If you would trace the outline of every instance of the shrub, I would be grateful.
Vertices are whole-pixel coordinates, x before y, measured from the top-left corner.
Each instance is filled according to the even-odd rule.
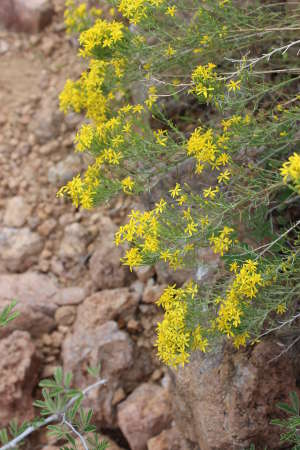
[[[87,68],[78,80],[68,80],[60,98],[62,111],[85,112],[86,120],[77,133],[75,152],[87,152],[93,159],[85,173],[77,176],[59,190],[58,196],[69,195],[75,206],[89,209],[121,193],[132,196],[153,192],[154,188],[171,174],[184,172],[189,163],[198,181],[175,179],[151,208],[131,211],[127,222],[116,234],[116,245],[129,244],[123,262],[131,268],[163,261],[174,271],[187,266],[201,273],[200,248],[219,255],[220,263],[217,282],[213,285],[194,278],[182,286],[170,285],[157,303],[165,310],[164,320],[158,327],[157,347],[159,356],[166,364],[174,366],[188,362],[192,350],[207,351],[225,336],[237,347],[252,343],[283,323],[290,324],[299,317],[297,302],[299,287],[299,223],[300,157],[297,151],[299,136],[299,70],[296,63],[300,42],[297,38],[297,27],[300,11],[300,5],[293,5],[293,15],[288,11],[289,5],[252,0],[244,5],[237,1],[225,0],[181,0],[174,2],[163,0],[116,0],[107,2],[112,8],[108,19],[80,5],[77,10],[72,1],[66,13],[67,25],[79,32],[79,57],[85,59]]]

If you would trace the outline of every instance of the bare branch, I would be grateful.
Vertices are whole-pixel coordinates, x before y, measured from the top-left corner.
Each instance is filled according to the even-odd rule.
[[[257,339],[261,339],[263,337],[288,325],[295,321],[296,319],[300,317],[300,312],[289,319],[285,321],[280,323],[281,324],[273,328],[268,330],[260,335],[259,335]],[[0,450],[2,450],[1,448]]]
[[[281,357],[281,356],[289,351],[300,339],[300,334],[296,339],[295,338],[291,344],[290,344],[283,350],[277,355],[270,360],[269,363],[275,361]]]
[[[73,426],[73,425],[64,418],[63,423],[67,425],[77,437],[79,437],[80,440],[85,450],[89,450],[89,449],[86,442],[84,438]]]

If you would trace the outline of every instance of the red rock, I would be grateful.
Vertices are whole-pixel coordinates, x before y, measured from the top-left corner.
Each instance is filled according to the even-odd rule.
[[[142,299],[143,303],[152,304],[150,303],[155,303],[160,297],[167,286],[168,285],[161,285],[155,284],[154,280],[153,279],[149,279],[145,288]]]
[[[95,293],[86,299],[79,307],[76,321],[74,325],[75,331],[85,327],[90,328],[101,325],[110,320],[118,320],[119,316],[123,318],[128,316],[133,315],[138,303],[138,295],[126,288],[122,288],[118,289],[104,290]]]
[[[6,338],[0,341],[0,426],[4,427],[13,419],[17,419],[19,423],[23,421],[32,419],[34,415],[34,411],[32,406],[33,398],[32,393],[37,381],[37,377],[39,366],[39,362],[35,355],[35,347],[28,332],[15,331]]]
[[[13,272],[23,272],[37,262],[39,253],[42,251],[44,244],[42,238],[36,233],[31,231],[28,227],[20,228],[3,227],[0,231],[0,261],[2,261],[7,270]]]
[[[292,391],[297,391],[296,382],[299,369],[295,365],[296,359],[285,354],[276,360],[273,358],[283,350],[274,341],[268,340],[246,350],[236,351],[231,348],[220,348],[212,354],[203,355],[199,351],[193,354],[190,363],[183,368],[179,368],[174,374],[175,381],[174,385],[173,400],[175,420],[179,429],[188,440],[198,445],[203,450],[236,450],[249,447],[251,443],[260,448],[276,449],[280,448],[280,430],[276,427],[270,425],[270,419],[278,416],[277,401],[288,401],[288,394]]]
[[[171,399],[167,390],[157,385],[150,383],[144,383],[134,390],[130,396],[118,406],[118,425],[129,443],[131,450],[146,450],[149,439],[158,434],[165,428],[169,427],[171,420]]]
[[[147,444],[147,450],[189,450],[192,448],[182,436],[178,431],[177,426],[169,429],[165,430],[157,436],[150,439]]]
[[[35,33],[40,31],[51,22],[54,11],[50,0],[1,0],[0,5],[0,21],[9,29],[21,32]]]
[[[104,427],[113,427],[115,424],[115,414],[113,404],[112,404],[114,393],[118,388],[124,377],[132,366],[134,362],[133,357],[133,345],[127,333],[119,330],[116,322],[110,321],[98,326],[90,327],[86,324],[81,327],[75,327],[74,332],[66,337],[63,343],[62,350],[62,357],[64,370],[72,372],[74,385],[79,388],[84,388],[93,383],[93,378],[88,374],[87,367],[95,367],[101,362],[101,376],[108,380],[107,384],[91,391],[86,398],[86,405],[94,411],[94,419]]]
[[[55,311],[57,307],[55,303],[55,297],[59,291],[58,287],[50,277],[34,272],[27,272],[23,274],[4,274],[0,275],[0,305],[1,309],[11,302],[14,298],[18,303],[16,309],[20,312],[19,316],[7,326],[2,329],[0,335],[7,334],[16,329],[27,331],[35,338],[53,329],[55,325],[54,318]]]
[[[109,219],[107,218],[98,224],[101,229],[101,233],[99,241],[95,244],[95,250],[90,260],[89,265],[91,272],[91,277],[96,288],[99,289],[112,289],[121,287],[125,285],[129,274],[129,269],[121,263],[120,259],[123,255],[122,249],[114,244],[114,234],[117,230],[116,225]]]
[[[31,212],[31,207],[26,203],[25,199],[21,196],[16,196],[8,199],[5,212],[3,221],[5,226],[10,227],[15,227],[20,228],[25,224],[27,219]]]

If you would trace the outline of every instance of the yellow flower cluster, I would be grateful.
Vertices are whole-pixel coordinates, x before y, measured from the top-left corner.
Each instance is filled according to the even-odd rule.
[[[192,82],[194,86],[190,92],[194,92],[199,98],[207,102],[214,100],[215,91],[218,85],[218,78],[217,74],[214,70],[216,67],[216,65],[212,63],[208,63],[207,65],[199,65],[192,73]]]
[[[80,88],[80,84],[68,79],[65,84],[64,88],[60,95],[60,108],[66,115],[69,110],[73,109],[77,114],[83,109],[84,105],[84,100],[82,96]]]
[[[148,94],[148,98],[145,102],[145,103],[149,110],[150,109],[151,109],[154,104],[157,100],[158,99],[157,90],[155,86],[151,86],[149,89]]]
[[[104,82],[106,71],[108,65],[106,62],[92,59],[89,64],[89,69],[83,72],[79,80],[77,81],[68,80],[66,83],[64,88],[60,95],[60,109],[66,113],[73,109],[76,113],[86,110],[86,117],[93,120],[97,124],[105,120],[108,101],[102,91],[102,86]]]
[[[130,269],[141,264],[143,260],[142,256],[147,256],[148,253],[152,253],[158,251],[158,223],[155,211],[150,211],[142,212],[138,210],[132,210],[129,216],[129,223],[123,226],[121,226],[115,236],[115,242],[117,246],[123,243],[128,242],[132,244],[136,244],[136,246],[127,251],[125,256],[123,259],[124,264],[130,266]],[[127,178],[126,189],[128,189],[128,180]]]
[[[126,252],[126,256],[122,259],[122,263],[123,262],[130,267],[130,271],[134,270],[133,269],[133,267],[137,267],[141,265],[143,261],[143,259],[140,250],[137,248],[134,247],[132,248]]]
[[[92,208],[93,204],[93,197],[95,193],[91,185],[87,188],[79,175],[78,175],[75,177],[57,192],[57,197],[62,197],[67,193],[71,198],[73,203],[77,208],[80,204],[86,209]]]
[[[84,125],[86,124],[82,125],[79,131],[76,136],[75,140],[76,146],[76,150],[79,152],[83,152],[91,147],[94,135],[94,128],[90,125]]]
[[[233,343],[234,347],[238,348],[242,346],[246,347],[247,340],[249,337],[250,336],[248,332],[243,332],[243,333],[235,335],[233,338]]]
[[[69,34],[75,31],[80,31],[84,27],[84,23],[87,16],[87,7],[86,3],[82,3],[77,6],[74,0],[66,0],[66,8],[64,14],[64,20],[66,27],[67,33]]]
[[[230,239],[230,234],[234,231],[233,228],[227,227],[229,226],[224,226],[223,230],[219,233],[219,236],[215,236],[213,233],[209,240],[209,241],[212,246],[214,253],[219,253],[222,257],[224,254],[224,252],[227,252],[232,244],[232,239]]]
[[[205,131],[202,127],[197,127],[188,140],[186,149],[188,156],[193,156],[197,161],[195,173],[200,174],[207,167],[213,169],[220,170],[230,162],[230,156],[223,150],[227,149],[226,143],[229,139],[229,134],[224,133],[218,137],[214,136],[213,130],[209,129]],[[230,172],[228,171],[220,175],[219,182],[227,181],[230,177]]]
[[[64,21],[66,26],[66,30],[68,34],[76,32],[81,32],[88,28],[91,24],[94,19],[100,17],[102,14],[102,9],[93,7],[92,8],[88,8],[86,3],[80,3],[79,5],[73,0],[66,0],[65,4],[66,8],[64,14]]]
[[[300,194],[300,154],[294,153],[293,155],[289,157],[288,161],[285,162],[280,170],[284,182],[293,184],[297,192]]]
[[[76,146],[76,151],[82,152],[87,151],[92,152],[95,157],[95,162],[88,166],[83,179],[76,177],[64,187],[60,189],[58,196],[62,196],[67,193],[72,199],[73,203],[76,207],[80,206],[90,209],[93,205],[93,199],[96,193],[96,189],[100,184],[103,188],[107,187],[109,180],[101,184],[100,181],[103,176],[103,167],[106,165],[119,165],[123,157],[123,149],[131,138],[132,117],[136,118],[144,109],[142,105],[138,104],[133,106],[129,104],[124,106],[118,110],[116,116],[106,120],[104,105],[90,100],[93,96],[93,73],[96,66],[92,59],[90,71],[83,74],[80,81],[82,83],[81,88],[85,87],[86,97],[81,91],[82,99],[85,100],[85,104],[80,103],[80,107],[87,108],[86,116],[93,119],[94,125],[88,124],[83,124],[79,130],[75,138]],[[127,194],[131,194],[135,183],[131,177],[126,177],[120,181],[113,181],[113,191],[116,192],[121,189]],[[65,89],[61,95],[61,107],[68,110],[72,102],[72,97],[68,97]],[[100,96],[102,79],[101,70],[99,75],[99,89],[97,90],[95,80],[95,92]],[[102,62],[104,65],[104,71],[106,63]]]
[[[193,282],[189,282],[185,287],[177,289],[173,286],[168,286],[165,290],[160,298],[156,303],[163,308],[165,312],[164,318],[162,322],[158,324],[157,331],[157,339],[156,344],[158,351],[158,355],[161,360],[168,365],[175,367],[179,365],[183,365],[189,361],[190,348],[194,350],[199,349],[205,353],[208,343],[202,332],[200,325],[192,332],[187,328],[186,319],[189,298],[193,299],[197,292],[197,287]]]
[[[183,297],[183,290],[176,290],[175,287],[168,287],[157,303],[164,308],[165,312],[163,321],[157,325],[157,340],[156,344],[158,351],[158,356],[164,363],[175,367],[181,364],[182,366],[189,361],[190,332],[186,329],[186,325],[185,321],[187,309],[187,305]]]
[[[136,24],[147,17],[149,10],[154,7],[158,7],[162,5],[165,0],[121,0],[119,3],[118,9],[124,17],[126,17],[131,23]]]
[[[112,48],[123,39],[124,35],[124,26],[121,22],[115,21],[109,22],[105,20],[98,19],[91,28],[81,33],[79,40],[81,46],[80,55],[84,57],[93,56],[94,51],[100,48]]]
[[[252,260],[247,260],[238,271],[235,265],[236,274],[234,279],[227,290],[225,298],[217,298],[216,303],[220,304],[217,318],[216,319],[216,326],[219,331],[227,335],[232,337],[236,334],[235,331],[241,323],[241,318],[243,315],[243,309],[257,294],[258,288],[264,284],[261,274],[257,272],[257,262]]]
[[[134,182],[130,176],[129,176],[122,180],[122,185],[124,193],[128,193],[127,194],[132,192],[134,186]]]
[[[208,345],[208,339],[203,337],[203,331],[200,325],[198,325],[195,329],[192,334],[192,350],[200,350],[205,353]]]

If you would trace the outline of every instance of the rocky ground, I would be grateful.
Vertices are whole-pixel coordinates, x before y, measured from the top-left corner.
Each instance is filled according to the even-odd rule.
[[[115,248],[113,241],[114,232],[125,217],[129,206],[124,199],[120,199],[108,210],[99,208],[89,212],[77,210],[66,201],[55,198],[56,190],[84,168],[86,163],[80,156],[73,153],[73,137],[81,117],[70,114],[65,118],[58,108],[58,96],[67,78],[78,76],[81,70],[74,42],[65,37],[63,19],[63,0],[55,0],[51,24],[38,33],[28,34],[0,29],[0,173],[0,304],[2,309],[12,298],[17,300],[20,317],[1,331],[0,350],[0,427],[5,426],[13,418],[21,420],[34,418],[32,403],[40,394],[37,384],[40,378],[51,376],[58,365],[74,373],[74,385],[82,389],[93,382],[86,368],[102,363],[102,375],[109,380],[106,387],[92,392],[86,403],[94,409],[96,422],[101,431],[111,438],[111,449],[155,450],[189,448],[172,425],[172,408],[169,390],[170,376],[157,360],[153,347],[156,324],[161,314],[154,303],[164,286],[153,269],[144,269],[132,274],[120,264],[120,250]],[[55,442],[51,442],[45,434],[41,434],[28,445],[32,449],[54,450]]]

